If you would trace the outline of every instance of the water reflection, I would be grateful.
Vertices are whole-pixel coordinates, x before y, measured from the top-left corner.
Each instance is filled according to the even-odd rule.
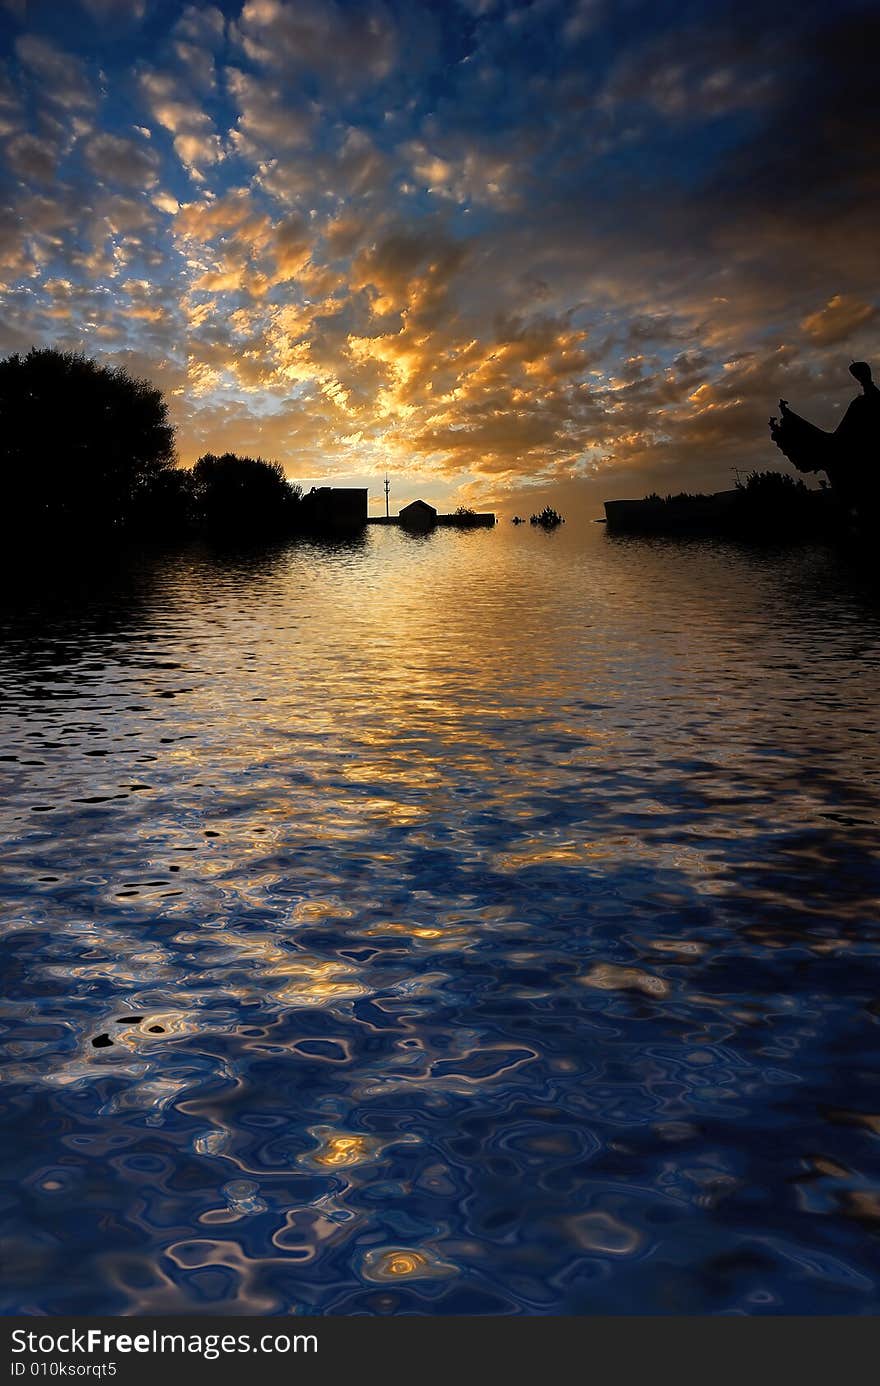
[[[2,1004],[8,1313],[231,1313],[876,1312],[877,1030],[877,612],[826,552],[760,553],[722,545],[619,541],[571,532],[445,532],[424,539],[381,528],[350,544],[136,555],[105,574],[58,575],[3,609],[4,939],[9,999]]]

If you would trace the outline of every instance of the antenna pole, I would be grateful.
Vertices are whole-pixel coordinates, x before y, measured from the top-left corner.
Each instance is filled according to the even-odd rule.
[[[384,486],[386,505],[386,518],[390,517],[389,499],[390,487],[390,483],[387,474],[384,481]]]

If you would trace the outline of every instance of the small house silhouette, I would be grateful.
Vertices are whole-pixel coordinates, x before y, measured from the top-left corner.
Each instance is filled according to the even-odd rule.
[[[400,525],[413,530],[426,530],[436,526],[438,514],[437,509],[420,499],[417,499],[401,509],[398,517]]]

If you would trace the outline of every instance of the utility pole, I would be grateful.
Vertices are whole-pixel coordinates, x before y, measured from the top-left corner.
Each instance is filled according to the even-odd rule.
[[[390,482],[387,473],[384,482],[384,487],[386,503],[386,518],[390,517],[389,499],[390,487]]]

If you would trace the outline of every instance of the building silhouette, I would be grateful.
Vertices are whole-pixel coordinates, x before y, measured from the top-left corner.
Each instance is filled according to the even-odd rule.
[[[310,528],[333,530],[352,530],[361,528],[366,525],[368,516],[368,492],[366,488],[346,488],[323,486],[312,488],[302,499],[301,505],[303,519]]]
[[[406,528],[414,530],[426,530],[437,525],[438,513],[437,509],[421,499],[417,499],[401,509],[398,516],[399,524]]]

